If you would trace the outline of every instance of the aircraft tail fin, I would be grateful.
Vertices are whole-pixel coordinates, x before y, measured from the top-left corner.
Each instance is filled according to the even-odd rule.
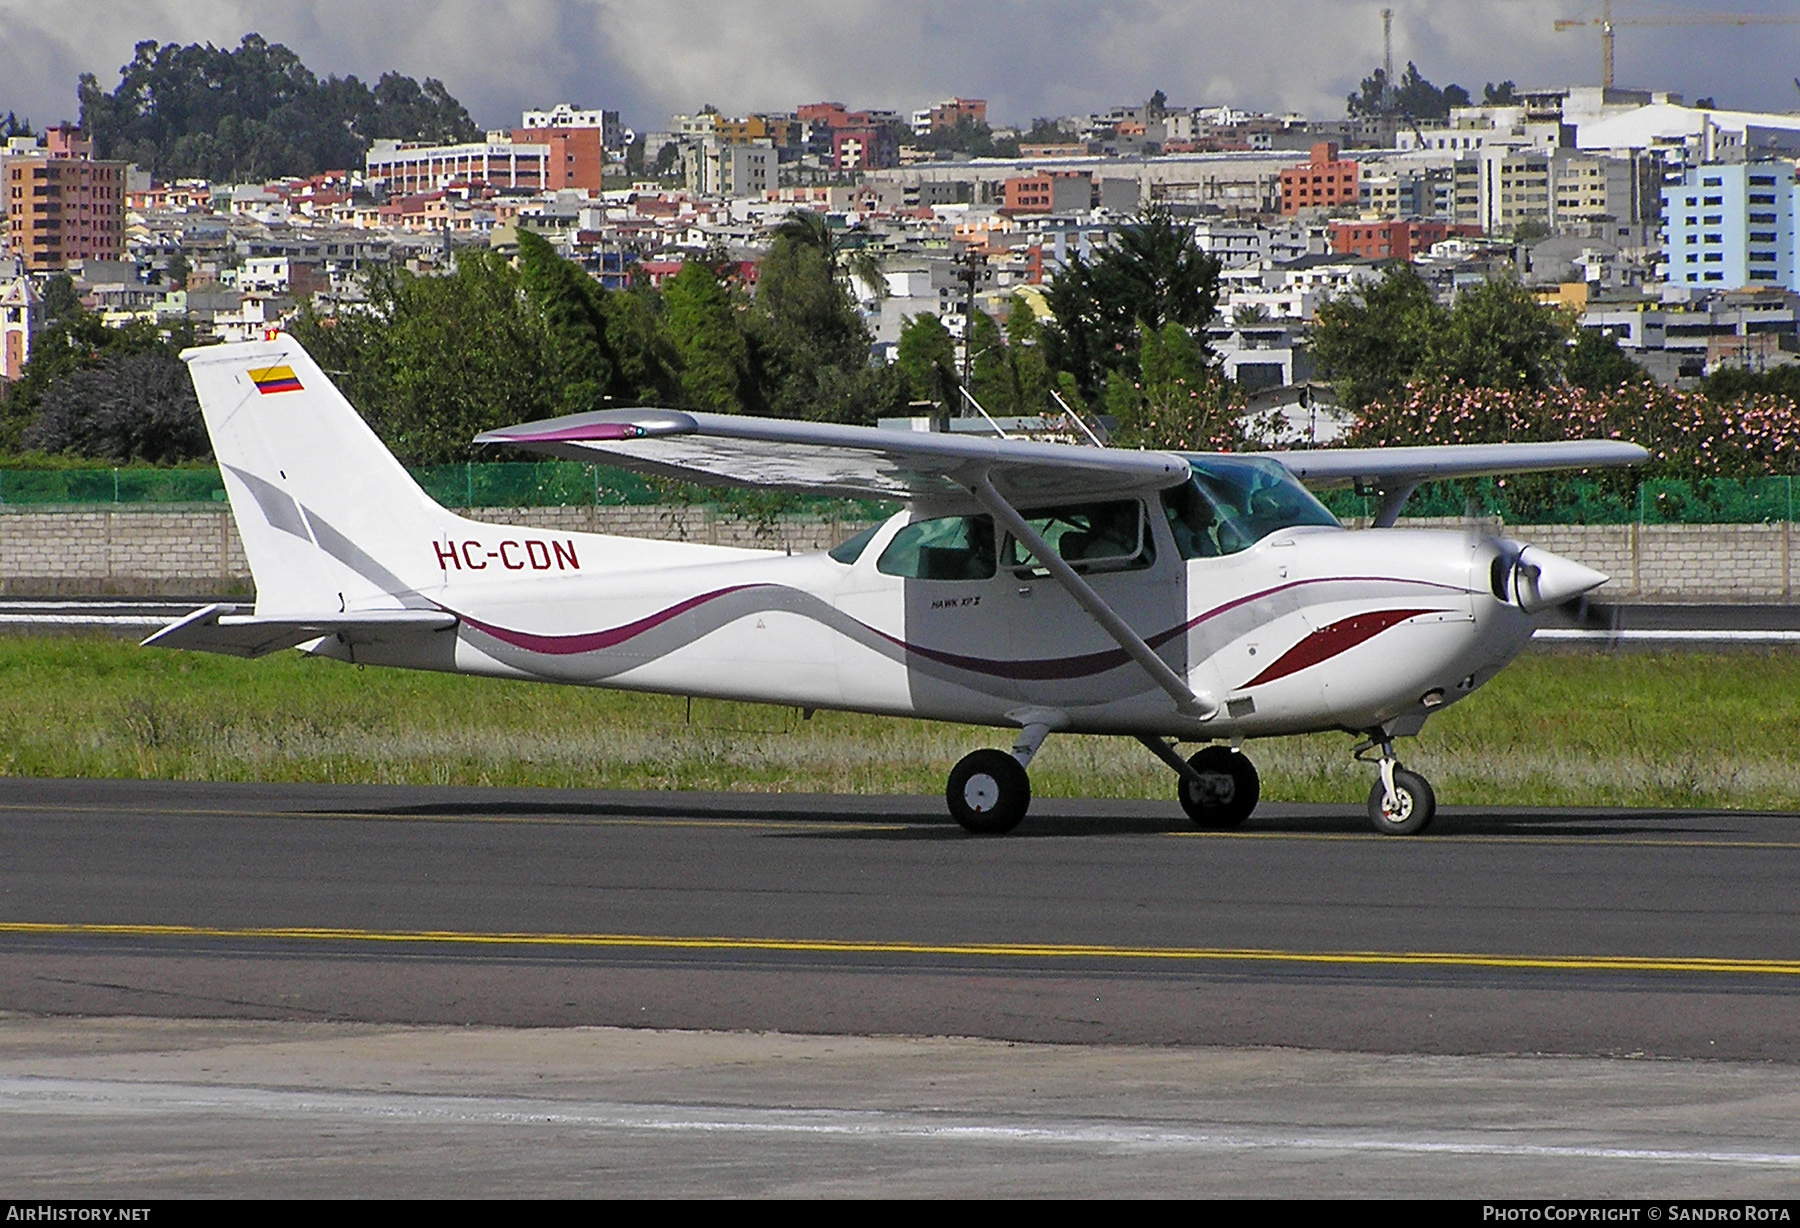
[[[193,348],[184,352],[256,586],[259,616],[429,605],[417,591],[442,577],[430,564],[430,542],[447,534],[459,519],[430,499],[295,339],[281,333],[267,340]]]

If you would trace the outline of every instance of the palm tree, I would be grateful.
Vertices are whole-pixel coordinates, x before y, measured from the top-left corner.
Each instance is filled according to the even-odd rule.
[[[824,214],[809,210],[799,210],[790,214],[773,232],[775,241],[818,250],[838,277],[847,281],[852,278],[870,287],[878,298],[886,296],[886,285],[881,258],[864,243],[846,244],[831,229]],[[846,232],[866,238],[869,232],[859,225]]]

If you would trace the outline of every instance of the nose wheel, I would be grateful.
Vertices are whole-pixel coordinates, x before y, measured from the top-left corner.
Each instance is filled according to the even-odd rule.
[[[1423,776],[1402,767],[1394,754],[1391,740],[1381,739],[1359,747],[1356,757],[1365,761],[1363,751],[1379,746],[1379,776],[1372,786],[1368,801],[1368,814],[1372,825],[1379,834],[1400,836],[1418,834],[1426,829],[1435,817],[1436,803],[1434,790]]]

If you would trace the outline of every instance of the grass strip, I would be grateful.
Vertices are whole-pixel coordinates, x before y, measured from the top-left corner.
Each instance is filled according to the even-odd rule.
[[[861,793],[939,793],[951,764],[973,747],[1006,743],[998,731],[822,711],[806,721],[793,709],[347,666],[287,653],[259,661],[148,650],[98,635],[0,637],[0,775]],[[1800,808],[1800,751],[1796,750],[1793,697],[1800,692],[1800,652],[1530,653],[1480,692],[1434,718],[1419,740],[1402,744],[1405,759],[1432,778],[1443,804],[1643,805],[1767,809]],[[1070,735],[1051,738],[1031,769],[1038,796],[1171,798],[1170,773],[1130,740]],[[1369,789],[1369,768],[1349,761],[1347,735],[1322,734],[1249,743],[1269,800],[1359,803]]]

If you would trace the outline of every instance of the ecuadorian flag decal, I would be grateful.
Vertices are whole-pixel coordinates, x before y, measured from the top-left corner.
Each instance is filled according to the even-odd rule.
[[[247,372],[260,393],[265,394],[302,390],[303,386],[290,366],[280,365],[259,369],[252,369]]]

